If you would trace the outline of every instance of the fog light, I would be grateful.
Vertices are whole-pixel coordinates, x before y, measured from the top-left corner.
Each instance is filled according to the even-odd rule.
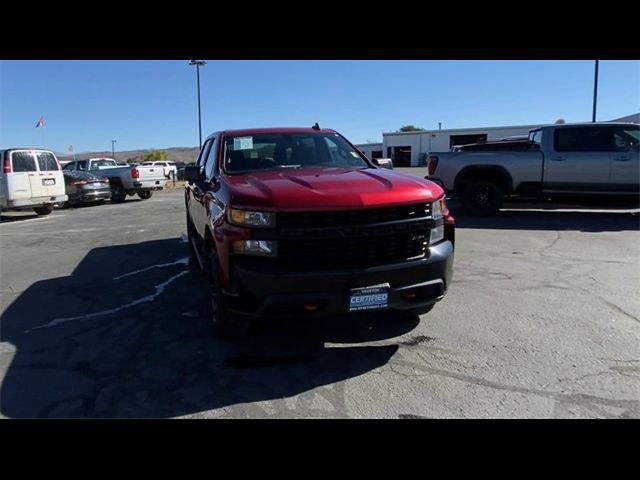
[[[313,302],[306,302],[304,305],[305,310],[312,312],[312,311],[316,311],[318,308],[318,304],[317,304]]]
[[[277,244],[275,241],[259,240],[244,240],[242,241],[237,241],[233,243],[233,249],[235,253],[251,255],[276,257],[277,251]]]

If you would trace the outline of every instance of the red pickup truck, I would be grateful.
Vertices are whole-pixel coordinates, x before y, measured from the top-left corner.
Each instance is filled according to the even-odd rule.
[[[264,316],[313,316],[390,309],[419,314],[429,311],[446,293],[451,281],[454,252],[454,220],[447,208],[443,188],[427,180],[381,168],[334,130],[314,128],[274,128],[221,131],[208,136],[196,164],[185,168],[186,223],[193,262],[207,274],[211,296],[212,321],[222,335],[244,334],[253,319]]]

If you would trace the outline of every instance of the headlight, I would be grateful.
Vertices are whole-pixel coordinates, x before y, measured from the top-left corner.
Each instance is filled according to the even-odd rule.
[[[232,223],[243,226],[264,227],[275,227],[275,213],[240,210],[231,208],[228,212],[228,220]]]
[[[251,255],[275,257],[277,254],[277,242],[264,240],[243,240],[233,242],[233,249],[235,253]]]
[[[446,208],[445,203],[445,198],[443,197],[432,203],[432,208],[431,213],[433,220],[439,220],[443,218],[443,210]]]
[[[431,214],[432,218],[435,222],[436,225],[431,230],[430,235],[430,239],[429,243],[434,244],[444,239],[444,234],[443,213],[446,209],[445,196],[439,199],[432,203]]]

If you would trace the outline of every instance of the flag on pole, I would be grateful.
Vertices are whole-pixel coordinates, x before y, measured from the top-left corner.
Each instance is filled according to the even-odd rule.
[[[36,125],[36,128],[43,127],[44,127],[45,121],[43,116],[41,116]]]

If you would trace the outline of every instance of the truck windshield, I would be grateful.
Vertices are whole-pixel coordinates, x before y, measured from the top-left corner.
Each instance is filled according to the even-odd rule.
[[[255,171],[317,167],[369,168],[369,165],[359,152],[340,136],[333,133],[283,133],[281,134],[263,134],[248,136],[225,137],[224,146],[224,172],[229,173],[241,173]]]

